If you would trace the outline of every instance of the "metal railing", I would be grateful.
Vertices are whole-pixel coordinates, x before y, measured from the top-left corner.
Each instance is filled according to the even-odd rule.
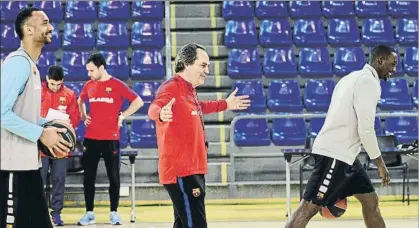
[[[239,120],[246,119],[265,119],[288,118],[302,118],[306,119],[319,118],[325,118],[327,114],[325,113],[313,113],[295,114],[286,114],[259,114],[243,115],[235,116],[231,122],[230,129],[230,147],[236,147],[234,137],[235,126]],[[230,187],[230,194],[235,196],[237,192],[236,185],[237,185],[235,172],[236,170],[235,162],[235,158],[241,157],[242,158],[257,158],[282,157],[283,155],[280,149],[287,149],[284,147],[280,147],[282,148],[278,148],[278,152],[262,153],[253,152],[239,153],[235,153],[234,150],[230,150],[230,159],[229,174],[228,183]],[[418,112],[383,112],[375,114],[378,117],[418,117]],[[260,181],[261,185],[266,181]],[[289,174],[285,176],[287,176],[289,182]]]

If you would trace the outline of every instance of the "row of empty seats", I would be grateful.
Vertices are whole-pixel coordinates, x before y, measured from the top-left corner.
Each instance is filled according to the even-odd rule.
[[[401,18],[396,20],[395,31],[389,18],[369,18],[363,20],[361,29],[359,28],[355,17],[350,17],[346,18],[335,18],[328,21],[327,29],[325,29],[322,19],[309,18],[295,20],[293,30],[287,18],[271,19],[261,20],[259,32],[257,32],[256,25],[253,19],[245,20],[229,20],[226,24],[224,40],[227,48],[256,47],[259,43],[263,48],[271,47],[290,46],[294,45],[301,47],[325,46],[329,44],[333,46],[354,46],[362,44],[369,46],[373,46],[378,43],[382,44],[391,45],[412,46],[417,44],[418,40],[418,22],[417,18]]]
[[[85,1],[67,0],[63,6],[63,1],[33,1],[32,6],[42,9],[47,14],[51,21],[59,21],[63,20],[70,21],[92,21],[97,19],[102,20],[122,20],[122,21],[131,19],[150,20],[162,20],[164,16],[164,6],[162,1],[148,1],[134,0],[131,5],[128,1],[116,1],[100,0],[98,4],[94,1]],[[1,21],[14,21],[19,10],[29,5],[29,1],[2,1],[0,7]]]
[[[357,16],[361,18],[373,17],[377,17],[389,15],[396,18],[410,16],[417,17],[418,13],[418,1],[331,1],[256,1],[256,5],[253,1],[223,1],[222,15],[226,20],[244,18],[252,18],[256,16],[258,19],[273,18],[289,17],[294,19],[298,18],[317,17],[335,18],[338,17]]]
[[[365,53],[361,47],[337,47],[333,59],[331,59],[328,48],[324,47],[316,48],[301,48],[298,54],[298,66],[293,47],[287,48],[269,48],[264,50],[263,63],[257,48],[235,48],[229,50],[227,70],[228,76],[233,79],[261,78],[262,74],[268,78],[286,78],[295,77],[299,75],[304,78],[316,78],[320,77],[324,78],[331,77],[334,75],[343,76],[353,71],[361,69],[368,60]],[[403,59],[399,54],[398,59],[397,70],[394,76],[402,76],[406,74],[413,77],[418,77],[418,47],[406,47]]]
[[[324,123],[325,118],[315,118],[311,119],[307,130],[305,119],[299,118],[291,119],[281,118],[277,119],[273,119],[271,129],[266,119],[243,119],[238,121],[234,130],[234,141],[237,146],[267,146],[272,144],[279,146],[305,146],[307,138],[316,137]],[[399,143],[410,143],[417,139],[418,133],[417,117],[389,117],[385,119],[383,129],[381,119],[377,117],[375,121],[375,130],[377,135],[395,135],[397,138]]]
[[[129,35],[127,24],[126,22],[116,23],[118,22],[102,22],[97,25],[97,36],[95,34],[92,23],[65,23],[62,37],[59,31],[59,27],[56,23],[52,23],[55,29],[52,34],[52,43],[46,46],[45,50],[57,50],[61,47],[65,50],[81,50],[79,49],[89,50],[96,47],[102,50],[133,47],[134,48],[148,48],[161,49],[164,45],[164,37],[161,21],[137,21],[132,24],[132,30]],[[1,49],[7,51],[17,49],[20,45],[20,41],[14,29],[14,24],[10,23],[2,23],[0,28],[1,36]]]
[[[131,59],[131,64],[128,64],[128,56],[127,51],[99,51],[105,58],[107,62],[107,70],[109,74],[122,80],[127,80],[130,78],[134,80],[160,80],[164,79],[165,75],[164,58],[159,50],[137,50],[133,51]],[[61,66],[63,67],[67,81],[84,81],[88,80],[86,68],[86,62],[91,54],[90,52],[63,51],[61,58]],[[58,64],[55,52],[42,52],[38,62],[38,67],[43,78],[46,75],[48,68],[52,65]],[[6,57],[8,53],[1,53],[0,59],[2,59]]]
[[[236,80],[233,84],[233,88],[238,88],[238,95],[249,95],[251,101],[251,105],[248,109],[240,112],[253,113],[263,113],[268,109],[272,112],[303,112],[304,108],[310,112],[327,112],[335,86],[334,80],[316,80],[310,79],[305,83],[304,96],[302,94],[297,80],[277,80],[270,82],[266,95],[261,80]],[[407,80],[402,78],[395,78],[387,81],[381,81],[382,94],[378,106],[382,110],[412,110],[414,106],[418,107],[418,80],[414,82],[413,92],[409,93],[409,86]]]
[[[310,120],[309,125],[307,130],[305,119],[299,118],[294,119],[273,119],[271,130],[266,119],[244,119],[238,121],[234,130],[234,140],[237,146],[268,146],[272,142],[278,146],[304,146],[308,137],[316,137],[324,123],[325,118],[315,118]],[[133,120],[129,131],[125,122],[120,130],[120,147],[123,149],[129,146],[132,148],[157,148],[155,122],[150,120]],[[381,119],[377,117],[375,121],[375,130],[377,135],[395,135],[400,143],[409,143],[416,139],[418,134],[417,117],[390,117],[385,120],[383,129]],[[82,121],[76,129],[77,141],[81,142],[84,138],[85,127]]]

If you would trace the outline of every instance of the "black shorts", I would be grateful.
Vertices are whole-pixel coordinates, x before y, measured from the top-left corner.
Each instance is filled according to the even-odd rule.
[[[370,193],[375,191],[371,181],[358,159],[356,159],[352,166],[338,160],[328,157],[320,155],[313,155],[315,162],[313,172],[307,184],[303,197],[304,200],[309,201],[319,206],[332,205],[339,199],[343,199],[349,196],[356,194]]]

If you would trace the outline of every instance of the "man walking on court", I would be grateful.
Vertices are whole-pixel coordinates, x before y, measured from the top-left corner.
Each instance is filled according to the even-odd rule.
[[[21,41],[21,47],[7,56],[1,65],[1,138],[0,181],[0,227],[29,228],[39,227],[46,228],[52,228],[45,199],[40,171],[41,163],[40,155],[37,146],[38,139],[46,146],[54,151],[55,157],[65,157],[69,151],[69,144],[58,134],[66,130],[52,127],[46,128],[39,126],[47,121],[39,116],[41,112],[41,82],[39,72],[36,63],[45,44],[51,43],[53,27],[50,23],[47,15],[42,11],[36,8],[24,8],[19,12],[15,21],[15,31]]]
[[[378,168],[378,172],[384,186],[388,186],[390,181],[389,173],[383,160],[379,149],[374,127],[376,108],[381,95],[380,79],[386,80],[396,71],[397,55],[392,48],[384,45],[377,45],[370,54],[369,64],[365,65],[363,69],[351,73],[340,80],[337,84],[332,96],[331,103],[323,126],[314,142],[312,151],[315,161],[314,169],[306,187],[301,203],[288,222],[285,228],[304,228],[312,217],[318,213],[322,206],[332,206],[339,199],[343,199],[349,196],[353,196],[361,202],[364,221],[368,228],[384,228],[385,224],[378,207],[379,199],[370,179],[357,158],[362,144],[371,159],[376,161]]]
[[[174,206],[175,228],[192,227],[207,228],[205,205],[205,175],[207,171],[207,155],[208,143],[206,142],[203,115],[228,110],[244,110],[251,104],[247,96],[235,96],[237,89],[225,100],[211,101],[198,101],[196,88],[204,83],[206,77],[209,73],[209,58],[203,46],[190,42],[179,51],[175,60],[175,76],[162,84],[156,93],[156,98],[149,107],[148,115],[156,124],[159,158],[159,174],[160,182],[168,192]]]
[[[120,134],[119,129],[122,125],[123,120],[136,112],[144,104],[142,99],[131,89],[123,82],[107,73],[105,59],[100,53],[95,53],[88,58],[86,68],[89,76],[91,80],[87,81],[82,90],[78,102],[79,106],[86,128],[83,145],[85,149],[82,159],[84,170],[84,193],[86,205],[86,213],[78,222],[79,225],[90,225],[96,222],[94,211],[95,182],[99,160],[102,156],[105,163],[107,175],[110,183],[109,189],[110,203],[110,223],[113,225],[121,225],[122,221],[117,211],[120,195],[120,157],[119,144]],[[120,113],[124,98],[131,103],[127,109]],[[90,103],[90,114],[86,112],[85,101]]]
[[[50,108],[68,114],[73,127],[77,127],[81,118],[77,102],[77,98],[74,92],[63,84],[64,78],[64,73],[62,67],[58,66],[50,66],[45,80],[47,81],[42,84],[42,99],[41,116],[46,117]],[[67,166],[68,160],[67,158],[59,159],[54,159],[46,156],[41,152],[42,161],[41,176],[42,174],[43,185],[47,184],[47,174],[51,165],[52,183],[52,197],[51,206],[52,210],[51,215],[54,225],[63,226],[64,222],[61,217],[61,212],[63,208],[66,175],[67,173]]]

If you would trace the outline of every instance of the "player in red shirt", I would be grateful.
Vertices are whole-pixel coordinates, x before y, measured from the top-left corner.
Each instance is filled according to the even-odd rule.
[[[63,85],[64,77],[63,69],[59,66],[50,66],[45,80],[47,81],[42,84],[42,94],[41,115],[44,119],[46,117],[50,108],[53,109],[58,110],[69,115],[72,126],[76,127],[80,121],[81,117],[77,102],[77,98],[75,92]],[[52,209],[51,216],[54,224],[60,226],[65,225],[61,217],[61,212],[63,208],[64,193],[68,159],[67,158],[57,159],[53,159],[40,152],[42,159],[42,163],[41,174],[44,185],[46,184],[46,179],[48,171],[51,165],[52,183],[52,198],[51,205]]]
[[[203,46],[193,43],[184,46],[177,55],[175,62],[175,76],[162,84],[156,93],[156,97],[149,108],[148,115],[152,120],[156,121],[157,138],[159,155],[159,173],[160,181],[168,192],[174,205],[175,222],[173,227],[198,227],[203,228],[207,227],[205,207],[205,175],[207,171],[207,154],[208,144],[205,139],[205,134],[203,118],[203,114],[206,114],[228,110],[245,109],[251,105],[247,95],[243,96],[235,96],[237,89],[225,100],[211,101],[201,101],[197,99],[196,87],[204,84],[206,77],[209,73],[209,58]]]
[[[90,56],[87,62],[86,69],[91,80],[87,81],[82,90],[78,101],[83,120],[86,126],[86,130],[83,144],[85,148],[84,154],[82,159],[84,168],[84,193],[86,205],[86,213],[79,221],[78,225],[87,225],[95,223],[95,216],[93,212],[94,206],[95,182],[97,171],[97,167],[101,156],[104,158],[107,173],[110,184],[109,191],[111,206],[110,221],[112,225],[117,225],[122,223],[121,219],[117,211],[120,195],[120,164],[119,141],[120,138],[119,129],[122,125],[123,120],[136,112],[144,104],[142,99],[131,89],[123,82],[107,73],[105,59],[101,54],[97,53]],[[123,103],[123,99],[127,99],[131,104],[126,110],[120,112]],[[90,106],[90,111],[87,115],[85,102],[89,102]]]

